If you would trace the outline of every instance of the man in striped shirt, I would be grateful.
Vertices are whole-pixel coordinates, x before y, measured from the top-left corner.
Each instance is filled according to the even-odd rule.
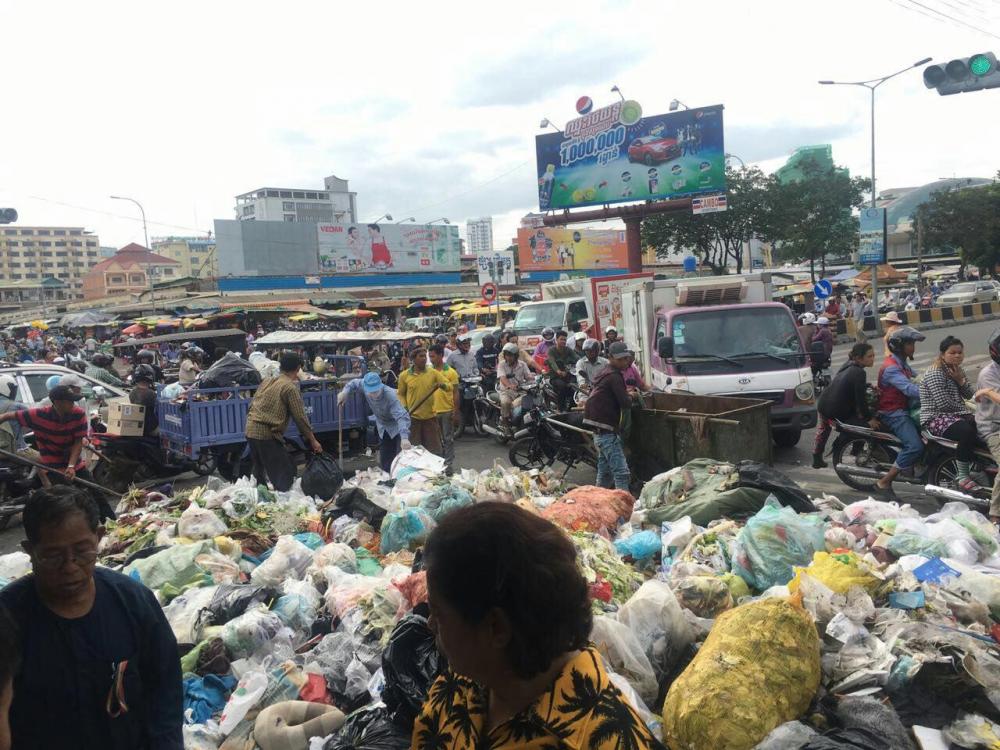
[[[50,469],[47,477],[55,483],[62,484],[70,483],[76,477],[92,482],[93,478],[81,457],[83,441],[87,434],[87,421],[85,412],[75,404],[84,396],[67,385],[57,385],[49,391],[50,405],[0,414],[0,423],[15,420],[23,427],[33,431],[40,462]],[[94,492],[93,494],[103,520],[116,517],[106,497],[101,493]]]

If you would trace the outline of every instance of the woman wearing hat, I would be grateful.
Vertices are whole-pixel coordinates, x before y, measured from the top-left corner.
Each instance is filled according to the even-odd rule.
[[[888,339],[892,332],[904,325],[902,320],[896,311],[891,311],[880,319],[884,329],[883,344],[883,351],[884,357],[890,357],[890,352],[888,346]]]

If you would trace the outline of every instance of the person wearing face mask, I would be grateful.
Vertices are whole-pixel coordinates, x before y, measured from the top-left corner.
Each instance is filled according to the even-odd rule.
[[[379,459],[381,468],[389,473],[393,459],[398,453],[411,447],[409,439],[411,422],[409,414],[400,401],[395,390],[383,384],[377,373],[369,372],[362,378],[353,378],[337,396],[338,404],[341,408],[349,396],[358,391],[362,392],[375,418],[376,429],[380,437]]]

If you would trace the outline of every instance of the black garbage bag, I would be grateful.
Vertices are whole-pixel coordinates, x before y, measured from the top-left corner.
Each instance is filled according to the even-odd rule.
[[[272,588],[250,584],[222,584],[218,588],[209,603],[203,611],[207,624],[221,625],[226,623],[242,614],[253,605],[260,603],[267,603],[278,596],[278,592]]]
[[[410,614],[402,619],[393,630],[388,644],[382,655],[382,667],[385,683],[382,698],[392,719],[400,726],[412,731],[413,724],[425,701],[432,683],[446,666],[445,658],[438,651],[433,634],[426,619],[420,615]]]
[[[311,454],[302,477],[301,486],[304,494],[318,498],[323,501],[328,501],[334,498],[344,481],[343,474],[334,457],[326,453]]]
[[[335,506],[344,513],[358,520],[364,520],[375,528],[379,528],[388,511],[369,500],[364,490],[354,487],[340,490],[335,501]]]
[[[200,374],[194,385],[199,388],[222,388],[238,386],[258,386],[261,382],[260,372],[246,360],[233,352],[229,352]]]
[[[790,507],[798,513],[806,513],[817,512],[816,508],[808,496],[794,480],[771,466],[757,462],[749,461],[742,461],[737,466],[739,477],[739,486],[760,489],[775,495],[781,505]]]
[[[382,706],[365,708],[349,715],[340,730],[323,744],[323,750],[408,750],[411,746],[411,732],[407,731],[396,724],[390,719],[386,708]]]
[[[892,705],[867,696],[855,697],[842,698],[837,705],[835,713],[840,726],[821,735],[811,737],[800,750],[915,750],[909,735]]]

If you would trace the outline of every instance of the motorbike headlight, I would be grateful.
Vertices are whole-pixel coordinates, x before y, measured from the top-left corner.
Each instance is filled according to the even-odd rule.
[[[805,401],[813,400],[815,393],[813,384],[810,382],[799,384],[795,389],[795,395],[798,400]]]

